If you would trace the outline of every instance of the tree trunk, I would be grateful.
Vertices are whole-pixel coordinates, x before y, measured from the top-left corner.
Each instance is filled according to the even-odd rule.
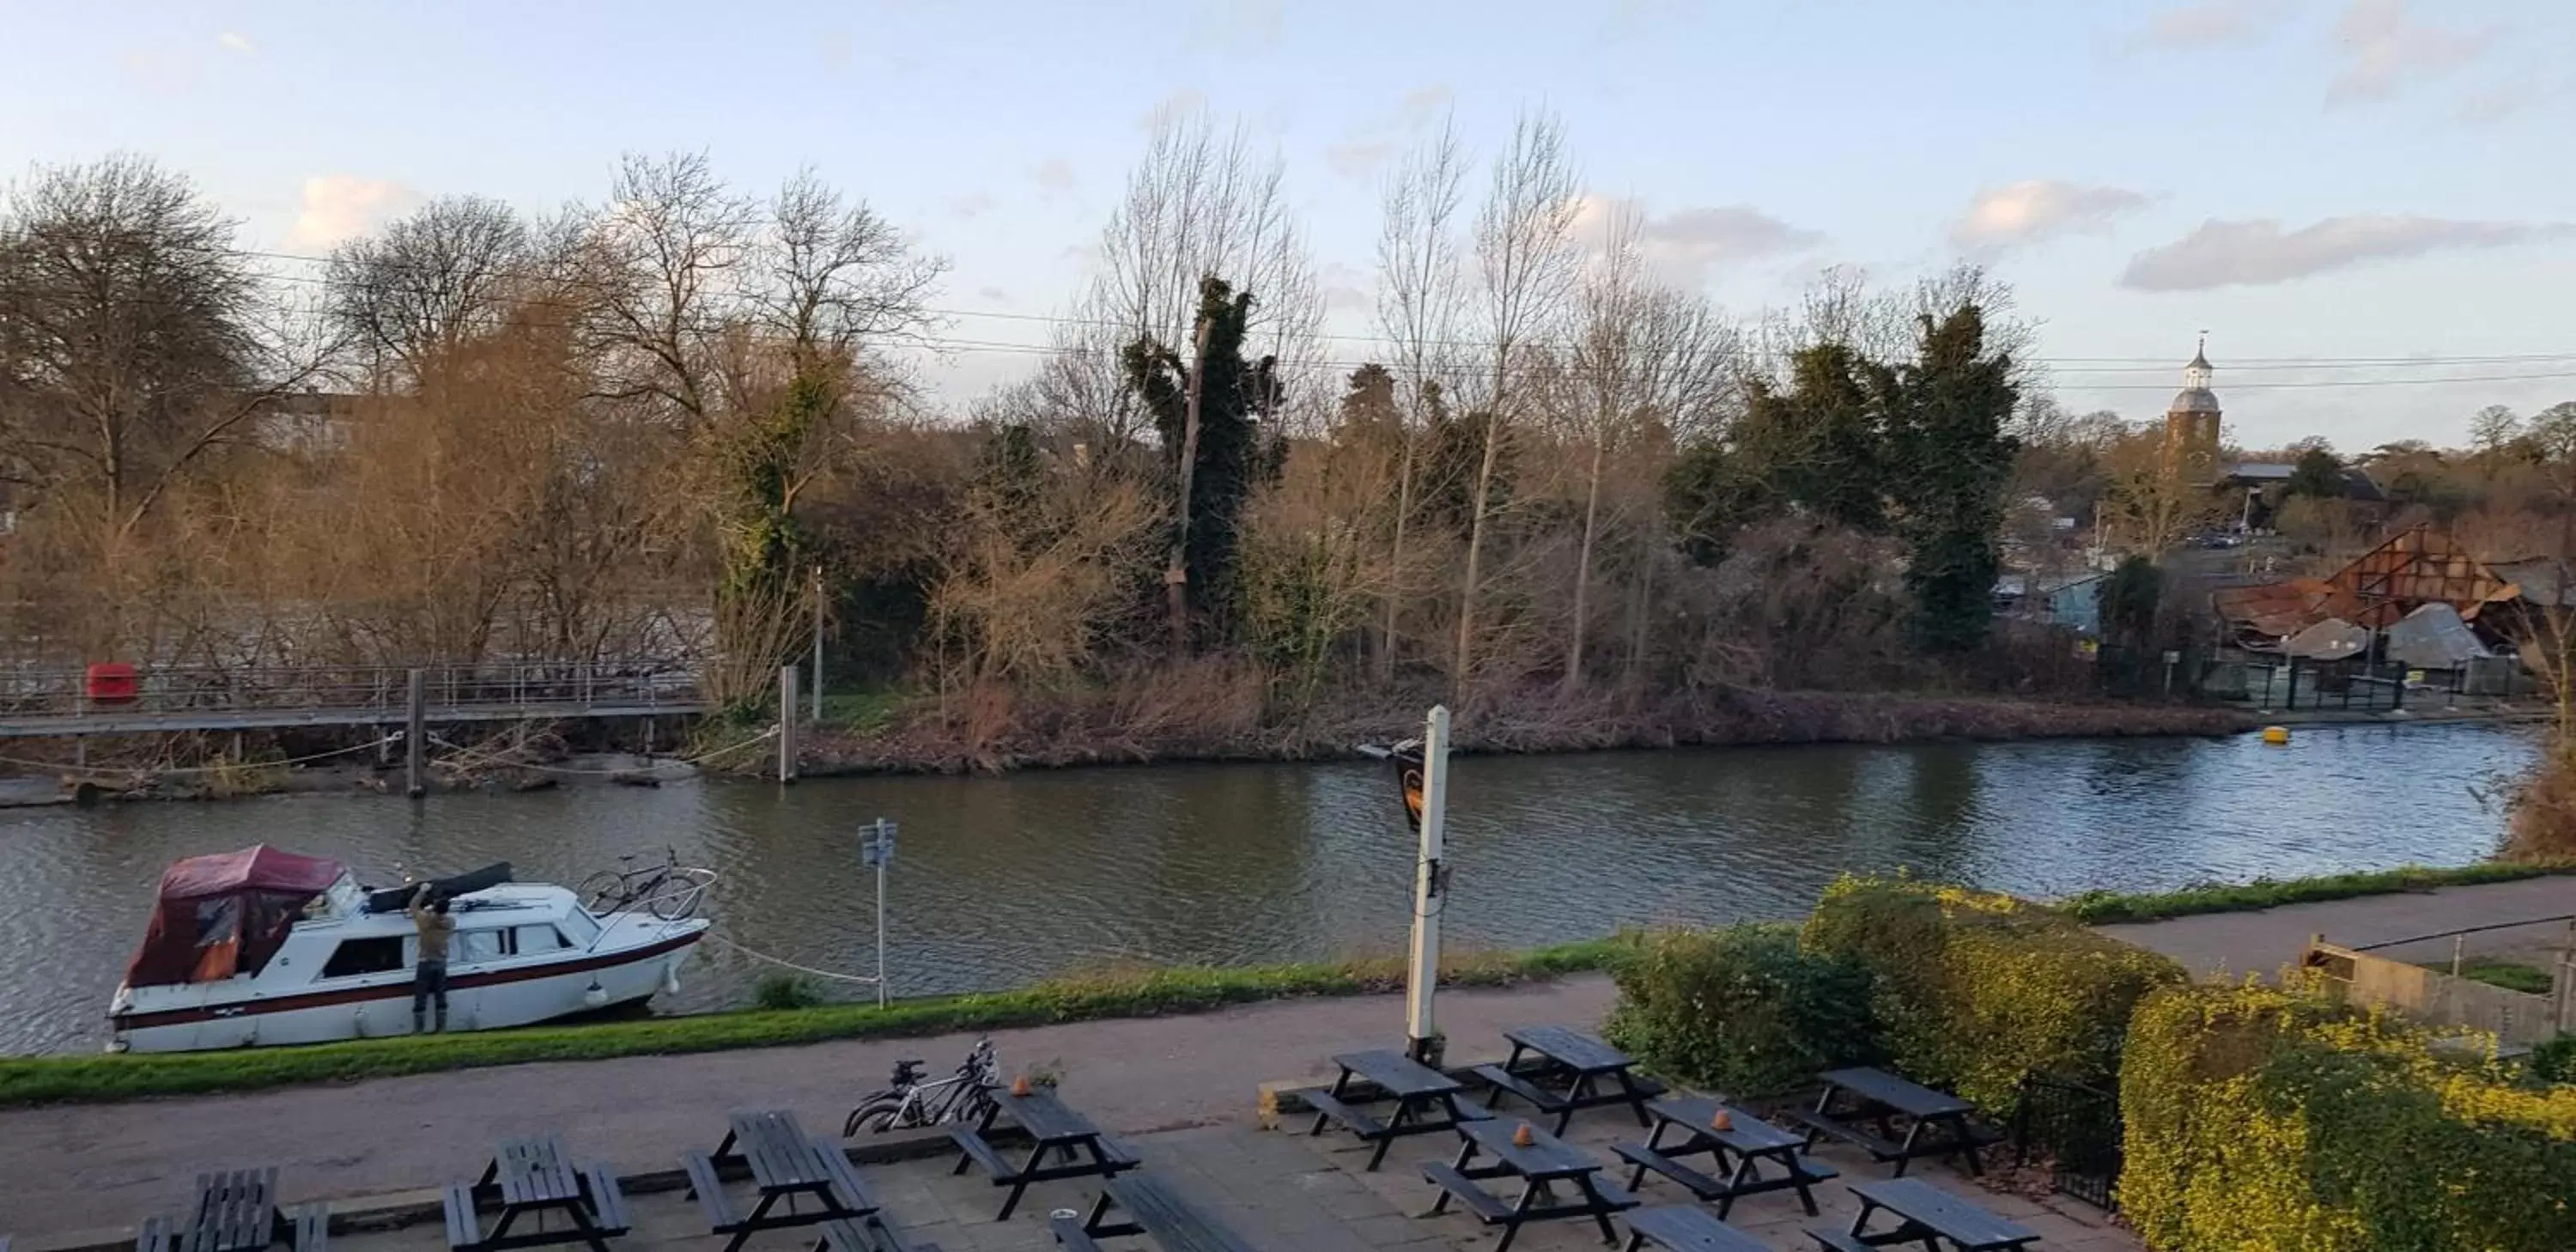
[[[1494,407],[1487,415],[1486,430],[1472,504],[1469,543],[1465,561],[1452,687],[1453,697],[1463,704],[1472,672],[1475,619],[1480,590],[1482,555],[1487,532],[1491,477],[1497,462],[1502,431],[1502,371],[1498,364]]]
[[[1199,437],[1202,384],[1207,346],[1213,323],[1203,316],[1197,326],[1186,394],[1184,432],[1178,460],[1176,521],[1165,574],[1170,622],[1171,652],[1175,661],[1188,655],[1187,547],[1196,452]]]
[[[1601,482],[1607,439],[1596,433],[1588,478],[1586,508],[1578,555],[1573,604],[1573,618],[1562,689],[1569,696],[1581,688],[1587,625],[1589,577],[1596,542]]]
[[[1413,430],[1409,419],[1399,418],[1406,421],[1399,464],[1399,492],[1390,555],[1389,587],[1385,599],[1376,669],[1381,681],[1391,680],[1394,672],[1399,611],[1404,593],[1403,580],[1405,548],[1412,502],[1412,477],[1415,448]]]

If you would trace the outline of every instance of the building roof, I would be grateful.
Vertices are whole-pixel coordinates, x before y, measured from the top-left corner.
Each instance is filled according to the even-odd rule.
[[[2178,392],[2168,409],[2168,413],[2218,413],[2222,411],[2218,401],[2213,392],[2206,388],[2186,388]]]

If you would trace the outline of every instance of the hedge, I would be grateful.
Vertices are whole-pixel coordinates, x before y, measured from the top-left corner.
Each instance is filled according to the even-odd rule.
[[[2514,1252],[2576,1248],[2576,1089],[2527,1086],[2492,1061],[2440,1060],[2422,1028],[2336,1007],[2309,991],[2249,985],[2159,989],[2138,1008],[2120,1080],[2127,1155],[2118,1195],[2124,1213],[2150,1248],[2163,1252]]]
[[[2123,1036],[2135,1005],[2149,991],[2188,980],[2182,966],[2159,954],[2096,934],[2057,909],[2000,896],[1914,880],[1843,877],[1828,887],[1803,931],[1802,948],[1817,957],[1854,959],[1875,974],[1874,1006],[1887,1052],[1897,1068],[1918,1081],[1943,1086],[1998,1117],[2017,1107],[2021,1081],[2034,1070],[2105,1086],[2115,1081]]]
[[[1870,1015],[1870,973],[1854,961],[1802,954],[1795,925],[1746,923],[1718,930],[1667,930],[1645,935],[1636,954],[1613,967],[1621,998],[1605,1026],[1608,1038],[1661,1074],[1736,1098],[1772,1096],[1805,1084],[1824,1068],[1876,1062],[1875,1024]]]

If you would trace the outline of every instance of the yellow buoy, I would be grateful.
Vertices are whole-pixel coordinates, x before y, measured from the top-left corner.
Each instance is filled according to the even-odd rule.
[[[2288,743],[2290,738],[2289,731],[2285,726],[2273,725],[2264,728],[2262,732],[2263,743],[2274,745],[2284,745]]]

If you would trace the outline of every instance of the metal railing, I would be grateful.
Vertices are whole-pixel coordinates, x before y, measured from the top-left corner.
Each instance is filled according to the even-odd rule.
[[[2024,1076],[2011,1130],[2017,1166],[2028,1166],[2035,1158],[2048,1161],[2055,1190],[2107,1211],[2115,1209],[2115,1188],[2124,1160],[2123,1132],[2117,1095],[2079,1082],[2037,1073]]]
[[[263,711],[322,710],[355,715],[373,713],[398,721],[406,712],[410,666],[213,669],[161,668],[139,671],[130,698],[96,699],[85,670],[0,673],[0,717],[121,716]],[[492,665],[425,665],[425,702],[439,710],[565,709],[686,710],[702,703],[698,680],[687,668],[661,663],[532,662]]]

